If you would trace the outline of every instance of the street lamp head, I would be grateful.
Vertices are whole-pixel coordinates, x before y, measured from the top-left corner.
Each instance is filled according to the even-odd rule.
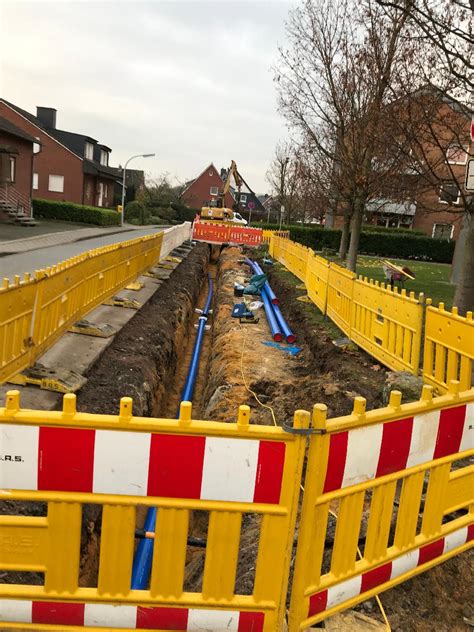
[[[153,157],[157,154],[151,153],[147,154],[143,154],[142,157],[146,158],[149,157]]]

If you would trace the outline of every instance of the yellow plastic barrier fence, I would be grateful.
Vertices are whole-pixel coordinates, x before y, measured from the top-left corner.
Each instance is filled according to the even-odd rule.
[[[423,342],[423,313],[425,300],[422,293],[416,299],[413,292],[407,293],[370,279],[359,277],[346,269],[317,255],[309,248],[272,234],[270,244],[270,253],[290,271],[304,281],[308,295],[314,304],[325,314],[353,341],[384,365],[396,371],[407,371],[415,375],[419,372],[422,341],[424,345],[423,378],[441,393],[446,392],[450,379],[459,379],[463,391],[471,387],[474,355],[474,321],[471,311],[464,317],[459,316],[455,307],[451,312],[445,311],[442,303],[438,309],[431,307],[431,300],[427,299],[425,338]]]
[[[266,243],[270,243],[271,239],[272,234],[273,235],[289,239],[290,233],[290,231],[286,230],[279,231],[277,230],[271,230],[263,229],[262,234],[263,232],[263,242]]]
[[[281,238],[279,241],[279,249],[278,260],[282,262],[294,275],[304,282],[306,277],[307,260],[312,251],[308,248],[300,244],[293,242],[288,239]]]
[[[317,434],[311,435],[289,617],[289,632],[299,632],[343,609],[349,608],[466,550],[474,545],[474,469],[467,457],[474,455],[474,390],[458,394],[456,382],[447,395],[432,400],[432,387],[425,385],[420,402],[400,405],[401,393],[393,391],[387,408],[366,412],[364,398],[356,398],[352,415],[326,421],[326,407],[318,404],[313,410],[313,425]]]
[[[306,439],[304,434],[289,434],[281,428],[249,425],[250,407],[240,406],[237,423],[197,421],[191,419],[191,403],[183,402],[179,420],[132,417],[132,399],[122,398],[119,416],[77,413],[75,395],[65,395],[61,412],[43,412],[21,409],[18,390],[7,393],[6,408],[0,408],[0,444],[2,448],[1,500],[48,503],[46,516],[0,515],[0,570],[44,573],[43,584],[0,583],[0,629],[25,629],[78,630],[84,628],[115,630],[134,629],[270,632],[282,630]],[[148,590],[131,590],[130,586],[137,525],[137,506],[158,507],[150,585]],[[97,579],[79,587],[79,576],[83,507],[90,503],[103,507]],[[208,517],[201,588],[186,586],[185,571],[193,543],[188,544],[188,536],[192,531],[196,510],[201,524],[204,516]],[[235,590],[239,557],[242,553],[255,572],[245,580],[249,592]],[[310,413],[297,410],[293,427],[301,429],[309,427]],[[241,550],[241,535],[250,523],[254,532]]]
[[[43,270],[37,271],[33,277],[26,273],[23,279],[16,277],[11,284],[7,278],[0,289],[0,383],[5,382],[19,372],[29,366],[74,323],[106,299],[110,297],[152,266],[159,258],[164,233],[158,233],[90,251]]]
[[[447,386],[451,380],[459,380],[462,389],[468,389],[471,385],[474,363],[474,322],[472,312],[468,312],[465,318],[457,314],[457,307],[448,312],[444,308],[444,304],[440,303],[439,308],[429,306],[426,311],[423,372],[423,377],[426,382],[432,385],[441,393],[446,392]]]
[[[325,259],[317,255],[310,251],[308,256],[307,263],[305,283],[308,295],[314,304],[320,309],[322,313],[326,313],[328,285],[329,267],[329,262]]]
[[[351,324],[352,320],[354,281],[356,275],[352,272],[334,263],[330,263],[329,268],[326,313],[335,323],[340,329],[350,337],[351,333]]]
[[[350,336],[353,341],[385,365],[400,371],[407,371],[416,374],[419,368],[423,311],[423,304],[416,299],[413,291],[408,295],[403,288],[399,294],[398,288],[392,288],[383,284],[359,277],[353,283],[352,312]]]

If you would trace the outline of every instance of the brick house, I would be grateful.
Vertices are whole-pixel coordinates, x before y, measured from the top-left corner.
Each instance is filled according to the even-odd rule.
[[[38,106],[36,116],[3,99],[0,99],[0,116],[36,140],[33,149],[32,197],[109,208],[114,206],[114,187],[117,176],[117,170],[109,166],[110,148],[99,143],[95,139],[85,135],[58,129],[56,125],[56,109]]]
[[[181,200],[187,207],[199,209],[203,206],[209,205],[209,202],[216,200],[220,190],[224,185],[224,181],[212,162],[197,178],[188,183],[180,197]],[[231,208],[235,205],[235,199],[229,191],[226,195],[225,202],[226,207]]]
[[[33,164],[33,149],[36,139],[11,123],[6,119],[0,116],[0,218],[8,218],[7,212],[13,212],[19,215],[31,216],[31,203]]]
[[[414,146],[413,151],[419,151],[422,146],[422,155],[431,165],[431,178],[423,178],[410,168],[396,178],[392,187],[409,192],[406,201],[386,199],[374,200],[367,205],[371,223],[388,227],[403,227],[421,230],[431,237],[450,239],[457,239],[461,228],[464,213],[461,198],[461,191],[464,186],[465,173],[468,156],[473,154],[473,145],[470,140],[470,126],[471,118],[466,108],[456,101],[439,96],[431,127],[436,133],[436,142],[429,133]],[[432,105],[435,97],[431,94],[429,98]]]

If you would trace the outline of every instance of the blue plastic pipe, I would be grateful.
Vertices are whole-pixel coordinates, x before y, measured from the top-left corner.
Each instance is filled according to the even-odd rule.
[[[267,319],[272,335],[273,340],[276,342],[282,342],[282,333],[274,312],[271,300],[266,288],[269,282],[266,282],[261,291],[261,297],[264,304],[264,307]],[[246,257],[245,263],[251,267],[252,271],[256,274],[263,274],[260,268],[256,269],[256,264]]]
[[[264,287],[266,290],[271,303],[275,305],[278,304],[278,300],[267,280],[264,285]],[[264,274],[263,270],[260,267],[257,263],[247,258],[246,257],[245,263],[251,267],[255,274]]]
[[[206,302],[203,310],[200,316],[197,333],[193,349],[192,356],[180,402],[187,401],[192,401],[198,369],[203,337],[207,320],[209,316],[213,293],[213,282],[209,273],[208,275],[208,292]],[[153,552],[153,540],[145,538],[140,540],[133,563],[132,574],[131,588],[144,590],[148,587],[150,578]],[[157,509],[152,507],[148,510],[144,526],[145,531],[155,532]],[[178,407],[177,418],[179,418],[179,405]]]
[[[271,296],[275,296],[268,282],[266,282],[263,288],[262,295],[262,299],[266,296],[271,303],[271,308],[273,311],[279,329],[288,343],[292,344],[296,341],[296,336],[289,327],[278,305],[271,300]],[[248,259],[245,260],[251,267],[255,274],[263,274],[263,271],[259,264]]]

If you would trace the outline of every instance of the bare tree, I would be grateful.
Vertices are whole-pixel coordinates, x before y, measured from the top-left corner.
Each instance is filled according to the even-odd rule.
[[[409,54],[410,45],[403,36],[407,17],[403,11],[378,7],[372,0],[355,3],[345,0],[306,0],[302,6],[291,12],[287,28],[289,48],[280,50],[280,60],[276,73],[281,111],[290,123],[302,132],[320,156],[324,156],[333,171],[333,193],[344,214],[343,236],[341,246],[342,255],[351,225],[347,267],[355,271],[362,222],[367,201],[374,195],[384,176],[393,173],[395,153],[386,152],[388,163],[374,165],[374,159],[379,151],[383,125],[382,110],[391,93],[396,90],[397,78],[394,72],[398,59]]]
[[[447,185],[457,192],[448,208],[456,216],[464,219],[466,233],[465,239],[457,241],[455,257],[460,263],[460,272],[454,299],[454,303],[462,314],[474,308],[474,197],[464,189],[464,170],[453,166],[452,152],[465,152],[472,157],[474,152],[469,136],[469,124],[473,109],[474,69],[472,50],[474,18],[474,0],[375,0],[379,6],[388,11],[396,10],[403,12],[407,19],[407,31],[411,40],[417,44],[417,54],[410,59],[410,75],[416,77],[415,83],[425,88],[413,95],[412,82],[405,82],[406,89],[403,101],[403,116],[396,117],[402,132],[409,142],[413,173],[420,188],[439,190],[450,202]],[[440,209],[427,207],[426,211],[435,211]],[[458,251],[462,244],[463,250],[462,255]]]

